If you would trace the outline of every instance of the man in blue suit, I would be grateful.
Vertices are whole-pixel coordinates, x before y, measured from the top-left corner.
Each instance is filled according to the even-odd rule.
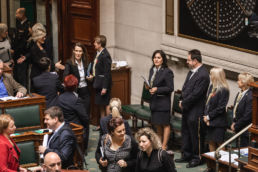
[[[73,158],[76,147],[76,138],[72,130],[68,124],[64,122],[64,118],[62,110],[58,107],[56,106],[52,106],[52,107],[48,109],[44,112],[45,116],[44,123],[48,126],[46,127],[53,130],[53,131],[51,135],[49,135],[47,142],[47,146],[39,146],[39,152],[45,155],[49,152],[54,152],[58,154],[61,159],[62,163],[62,168],[68,168],[68,167],[73,165]]]
[[[200,118],[204,111],[206,95],[210,80],[208,71],[207,70],[202,63],[202,58],[201,53],[198,49],[194,49],[188,52],[187,63],[190,69],[182,89],[182,96],[179,105],[183,112],[182,123],[182,156],[180,159],[176,159],[175,162],[189,162],[185,167],[190,168],[197,166],[201,163],[200,154],[200,136],[198,131],[200,127]]]

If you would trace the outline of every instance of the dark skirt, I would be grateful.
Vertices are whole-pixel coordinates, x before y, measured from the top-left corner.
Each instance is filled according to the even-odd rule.
[[[218,143],[223,143],[225,136],[226,128],[218,127],[208,127],[207,136],[207,141],[212,141]]]
[[[97,90],[96,88],[95,92],[96,90],[95,99],[95,104],[98,105],[108,105],[110,100],[110,90],[107,90],[106,94],[105,95],[101,95],[101,90]]]
[[[151,114],[151,123],[154,125],[170,125],[170,120],[171,116],[170,115],[170,111],[164,111],[160,112],[156,111],[152,111]]]

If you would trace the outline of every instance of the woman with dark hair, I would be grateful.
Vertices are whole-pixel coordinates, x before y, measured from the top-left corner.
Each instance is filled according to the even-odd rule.
[[[149,91],[151,95],[150,107],[151,111],[151,122],[155,127],[157,131],[157,133],[161,139],[162,141],[162,148],[165,149],[167,148],[167,143],[169,139],[170,131],[170,122],[171,100],[171,93],[172,93],[174,89],[174,85],[173,80],[174,76],[172,70],[169,69],[167,65],[167,61],[165,53],[161,50],[157,50],[153,53],[152,57],[153,65],[150,70],[149,75],[149,80],[150,86],[146,86]]]
[[[85,47],[82,43],[78,42],[74,45],[72,56],[72,57],[66,61],[65,68],[63,75],[65,77],[70,74],[72,74],[77,78],[78,82],[77,90],[76,90],[80,98],[83,99],[85,106],[86,111],[89,116],[90,112],[90,93],[88,88],[87,79],[86,79],[88,74],[87,73],[87,69],[88,65],[87,58],[88,58],[87,51]]]
[[[125,126],[122,118],[118,117],[115,117],[110,120],[108,124],[108,134],[103,135],[99,140],[99,142],[95,155],[96,160],[99,165],[101,170],[103,171],[112,172],[134,172],[135,169],[136,159],[138,151],[138,146],[134,139],[129,136],[125,134]]]
[[[58,97],[58,106],[62,109],[64,117],[66,122],[70,123],[71,122],[81,125],[84,127],[83,137],[84,141],[84,146],[85,150],[87,149],[89,136],[89,117],[87,113],[86,112],[85,107],[82,100],[75,92],[78,86],[78,80],[74,75],[70,74],[64,78],[65,92]]]
[[[136,166],[136,172],[176,172],[175,165],[169,154],[164,150],[161,149],[161,143],[160,139],[157,135],[152,129],[148,128],[142,128],[136,133],[135,137],[137,141],[139,144],[140,150],[137,157]]]
[[[20,151],[19,149],[13,140],[10,136],[12,134],[14,134],[16,128],[13,117],[8,114],[1,114],[0,117],[0,163],[0,171],[7,172],[16,172],[14,171],[26,172],[27,170],[19,166],[19,161]]]

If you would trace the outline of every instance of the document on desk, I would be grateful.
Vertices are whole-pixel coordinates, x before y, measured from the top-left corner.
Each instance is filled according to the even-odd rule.
[[[19,97],[10,96],[6,96],[8,97],[4,97],[0,98],[0,100],[4,101],[11,100],[16,100],[20,99],[29,98],[27,96],[25,97],[17,98]]]
[[[221,154],[221,158],[219,160],[227,162],[229,162],[229,152],[228,152],[222,150],[220,151],[219,152],[220,156]],[[238,155],[234,153],[231,153],[231,163],[235,165],[238,165],[238,162],[234,160],[238,158]],[[215,152],[208,152],[206,153],[205,154],[212,157],[215,157]]]

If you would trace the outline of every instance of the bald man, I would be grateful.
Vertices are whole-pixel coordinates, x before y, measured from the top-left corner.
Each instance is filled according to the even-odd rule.
[[[57,153],[53,152],[50,152],[46,154],[44,160],[43,168],[45,172],[61,172],[61,160]]]

